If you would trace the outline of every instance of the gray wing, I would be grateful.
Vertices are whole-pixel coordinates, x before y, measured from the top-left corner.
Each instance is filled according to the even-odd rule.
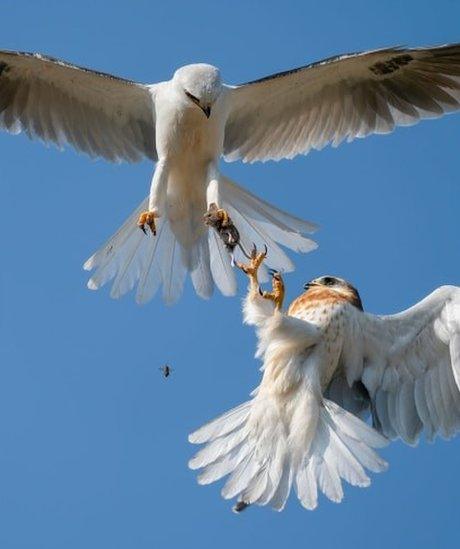
[[[229,89],[230,107],[225,133],[224,156],[229,161],[240,159],[249,162],[291,158],[299,154],[306,154],[312,149],[320,149],[330,143],[337,147],[345,138],[349,141],[375,133],[390,133],[396,126],[416,124],[422,118],[437,117],[460,108],[460,44],[429,48],[408,49],[394,48],[343,55],[234,87]]]
[[[390,439],[400,438],[411,444],[416,443],[423,429],[428,439],[432,439],[438,434],[448,439],[460,430],[460,287],[446,286],[438,289],[416,305],[397,315],[377,316],[350,309],[346,325],[347,332],[341,362],[342,370],[339,379],[346,380],[354,396],[358,396],[355,390],[365,388],[360,395],[370,403],[374,426]],[[346,404],[351,394],[344,391],[342,398]]]
[[[0,51],[0,127],[14,133],[25,132],[30,137],[53,143],[60,147],[67,143],[90,156],[100,156],[111,161],[125,160],[133,162],[145,157],[156,160],[154,114],[154,86],[147,86],[99,72],[76,66],[40,54]]]

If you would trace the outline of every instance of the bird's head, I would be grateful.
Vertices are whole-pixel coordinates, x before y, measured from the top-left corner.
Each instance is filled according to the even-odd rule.
[[[223,88],[219,69],[211,65],[205,64],[193,64],[182,67],[174,73],[173,81],[179,89],[179,93],[183,93],[186,99],[201,109],[207,118],[211,117],[212,107],[221,93]]]
[[[359,294],[355,287],[347,281],[338,277],[327,275],[312,280],[304,285],[304,288],[307,292],[316,290],[327,289],[332,292],[334,292],[343,297],[348,301],[359,309],[363,310],[362,302]]]

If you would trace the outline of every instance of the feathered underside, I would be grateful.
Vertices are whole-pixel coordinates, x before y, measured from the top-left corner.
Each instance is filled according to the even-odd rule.
[[[52,143],[60,147],[68,144],[93,157],[99,156],[111,161],[124,161],[134,162],[146,157],[156,161],[154,98],[156,86],[148,86],[100,72],[81,67],[50,57],[31,53],[0,51],[0,127],[12,133],[25,132],[29,137]]]
[[[350,141],[375,133],[389,133],[399,126],[412,125],[425,118],[434,118],[460,109],[460,45],[452,44],[438,47],[409,49],[405,48],[392,48],[338,56],[316,63],[260,79],[231,89],[230,112],[225,131],[224,154],[228,161],[240,159],[246,162],[277,160],[307,153],[312,149],[320,150],[329,143],[336,147],[344,140]]]

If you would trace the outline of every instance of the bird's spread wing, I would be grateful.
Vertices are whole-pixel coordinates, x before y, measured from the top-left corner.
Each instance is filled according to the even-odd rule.
[[[356,383],[363,384],[368,393],[375,426],[389,438],[400,438],[409,443],[415,443],[423,429],[430,440],[437,434],[447,438],[453,436],[460,428],[460,287],[446,286],[438,289],[419,303],[404,312],[389,316],[376,316],[359,312],[351,312],[347,324],[347,333],[342,360],[343,370],[350,385],[356,387]]]
[[[312,149],[320,149],[329,143],[337,147],[345,138],[349,141],[375,133],[389,133],[398,125],[411,125],[423,118],[434,117],[459,109],[460,103],[460,44],[429,48],[409,49],[393,48],[361,53],[343,55],[241,85],[230,89],[230,109],[225,132],[224,155],[230,161],[241,159],[247,162],[292,158],[298,154],[306,154]]]
[[[36,54],[0,51],[0,127],[14,133],[24,131],[30,136],[62,146],[67,143],[92,156],[100,156],[112,161],[138,161],[144,156],[156,161],[154,117],[154,86],[147,86],[98,72],[68,64],[59,60]]]

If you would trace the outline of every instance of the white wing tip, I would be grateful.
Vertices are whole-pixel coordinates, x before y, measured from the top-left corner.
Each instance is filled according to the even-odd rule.
[[[192,470],[196,470],[200,468],[200,465],[197,460],[195,456],[188,461],[188,467]]]
[[[86,262],[84,263],[83,268],[86,271],[91,271],[94,267],[94,260],[95,256],[94,255],[89,258],[88,258]]]
[[[87,288],[93,291],[98,290],[99,288],[99,287],[94,281],[92,278],[90,278],[87,283]]]
[[[296,251],[304,253],[308,253],[313,251],[320,247],[318,243],[314,241],[309,239],[305,239],[305,243],[301,246]]]
[[[199,430],[192,432],[193,433],[189,434],[188,439],[189,443],[194,444],[200,444],[206,441],[205,439],[204,441],[200,435],[200,433],[201,429],[197,429]]]
[[[149,302],[153,297],[154,296],[136,295],[135,300],[136,304],[142,306]]]

